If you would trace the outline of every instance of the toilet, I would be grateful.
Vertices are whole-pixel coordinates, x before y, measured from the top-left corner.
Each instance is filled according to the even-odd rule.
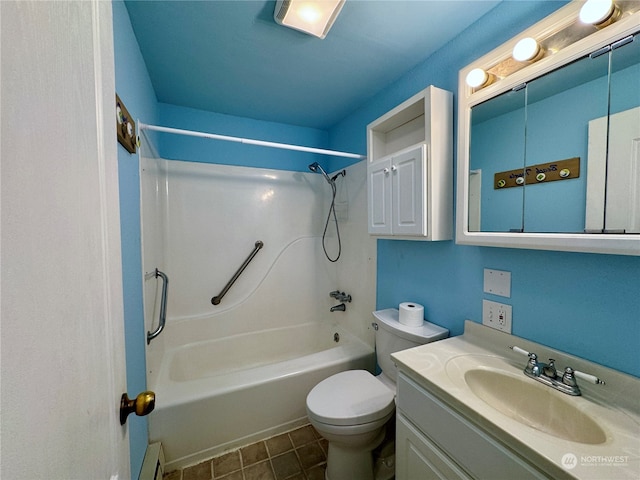
[[[390,356],[392,353],[445,338],[450,332],[446,329],[425,321],[422,326],[414,327],[400,324],[398,309],[386,309],[372,312],[377,321],[372,324],[375,328],[376,358],[382,372],[376,376],[364,370],[351,370],[336,374],[318,383],[307,396],[306,407],[309,421],[329,444],[326,474],[326,480],[374,480],[372,451],[381,444],[385,436],[385,425],[394,416],[397,369]]]

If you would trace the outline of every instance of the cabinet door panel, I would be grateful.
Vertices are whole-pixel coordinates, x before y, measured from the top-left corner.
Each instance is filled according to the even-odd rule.
[[[434,444],[421,434],[402,415],[398,415],[396,427],[396,444],[397,448],[396,459],[396,480],[412,480],[416,479],[427,480],[445,480],[470,479],[461,469]]]
[[[392,234],[391,211],[391,178],[390,174],[391,160],[387,159],[375,163],[368,166],[368,185],[369,233],[374,234]]]
[[[424,166],[423,146],[393,157],[392,162],[393,222],[392,230],[394,234],[419,235],[427,233],[423,231],[425,225],[424,216],[424,184],[423,180]]]

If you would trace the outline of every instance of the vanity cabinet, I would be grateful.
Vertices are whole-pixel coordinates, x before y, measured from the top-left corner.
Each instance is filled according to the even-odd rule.
[[[370,234],[395,238],[431,240],[450,240],[453,236],[453,215],[452,100],[452,93],[430,86],[401,104],[369,125],[367,129],[368,153],[368,229]]]
[[[396,476],[397,480],[430,479],[510,478],[525,479],[544,479],[548,477],[486,432],[430,393],[401,372],[398,377],[396,440]]]

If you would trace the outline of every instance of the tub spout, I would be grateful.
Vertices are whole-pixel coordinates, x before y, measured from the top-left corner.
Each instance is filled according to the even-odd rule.
[[[331,313],[332,312],[339,311],[345,311],[346,309],[346,307],[344,303],[341,303],[337,305],[330,308]]]

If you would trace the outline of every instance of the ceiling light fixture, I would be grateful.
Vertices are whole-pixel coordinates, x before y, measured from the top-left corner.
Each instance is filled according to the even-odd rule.
[[[274,12],[274,18],[277,23],[323,39],[324,39],[335,21],[344,4],[345,0],[277,0]]]
[[[537,41],[531,37],[527,37],[518,41],[514,47],[512,53],[513,59],[520,62],[534,62],[542,58],[544,53]]]
[[[620,11],[619,9],[612,0],[587,0],[580,10],[579,17],[581,22],[594,25],[598,28],[604,28],[617,20],[620,15]]]

